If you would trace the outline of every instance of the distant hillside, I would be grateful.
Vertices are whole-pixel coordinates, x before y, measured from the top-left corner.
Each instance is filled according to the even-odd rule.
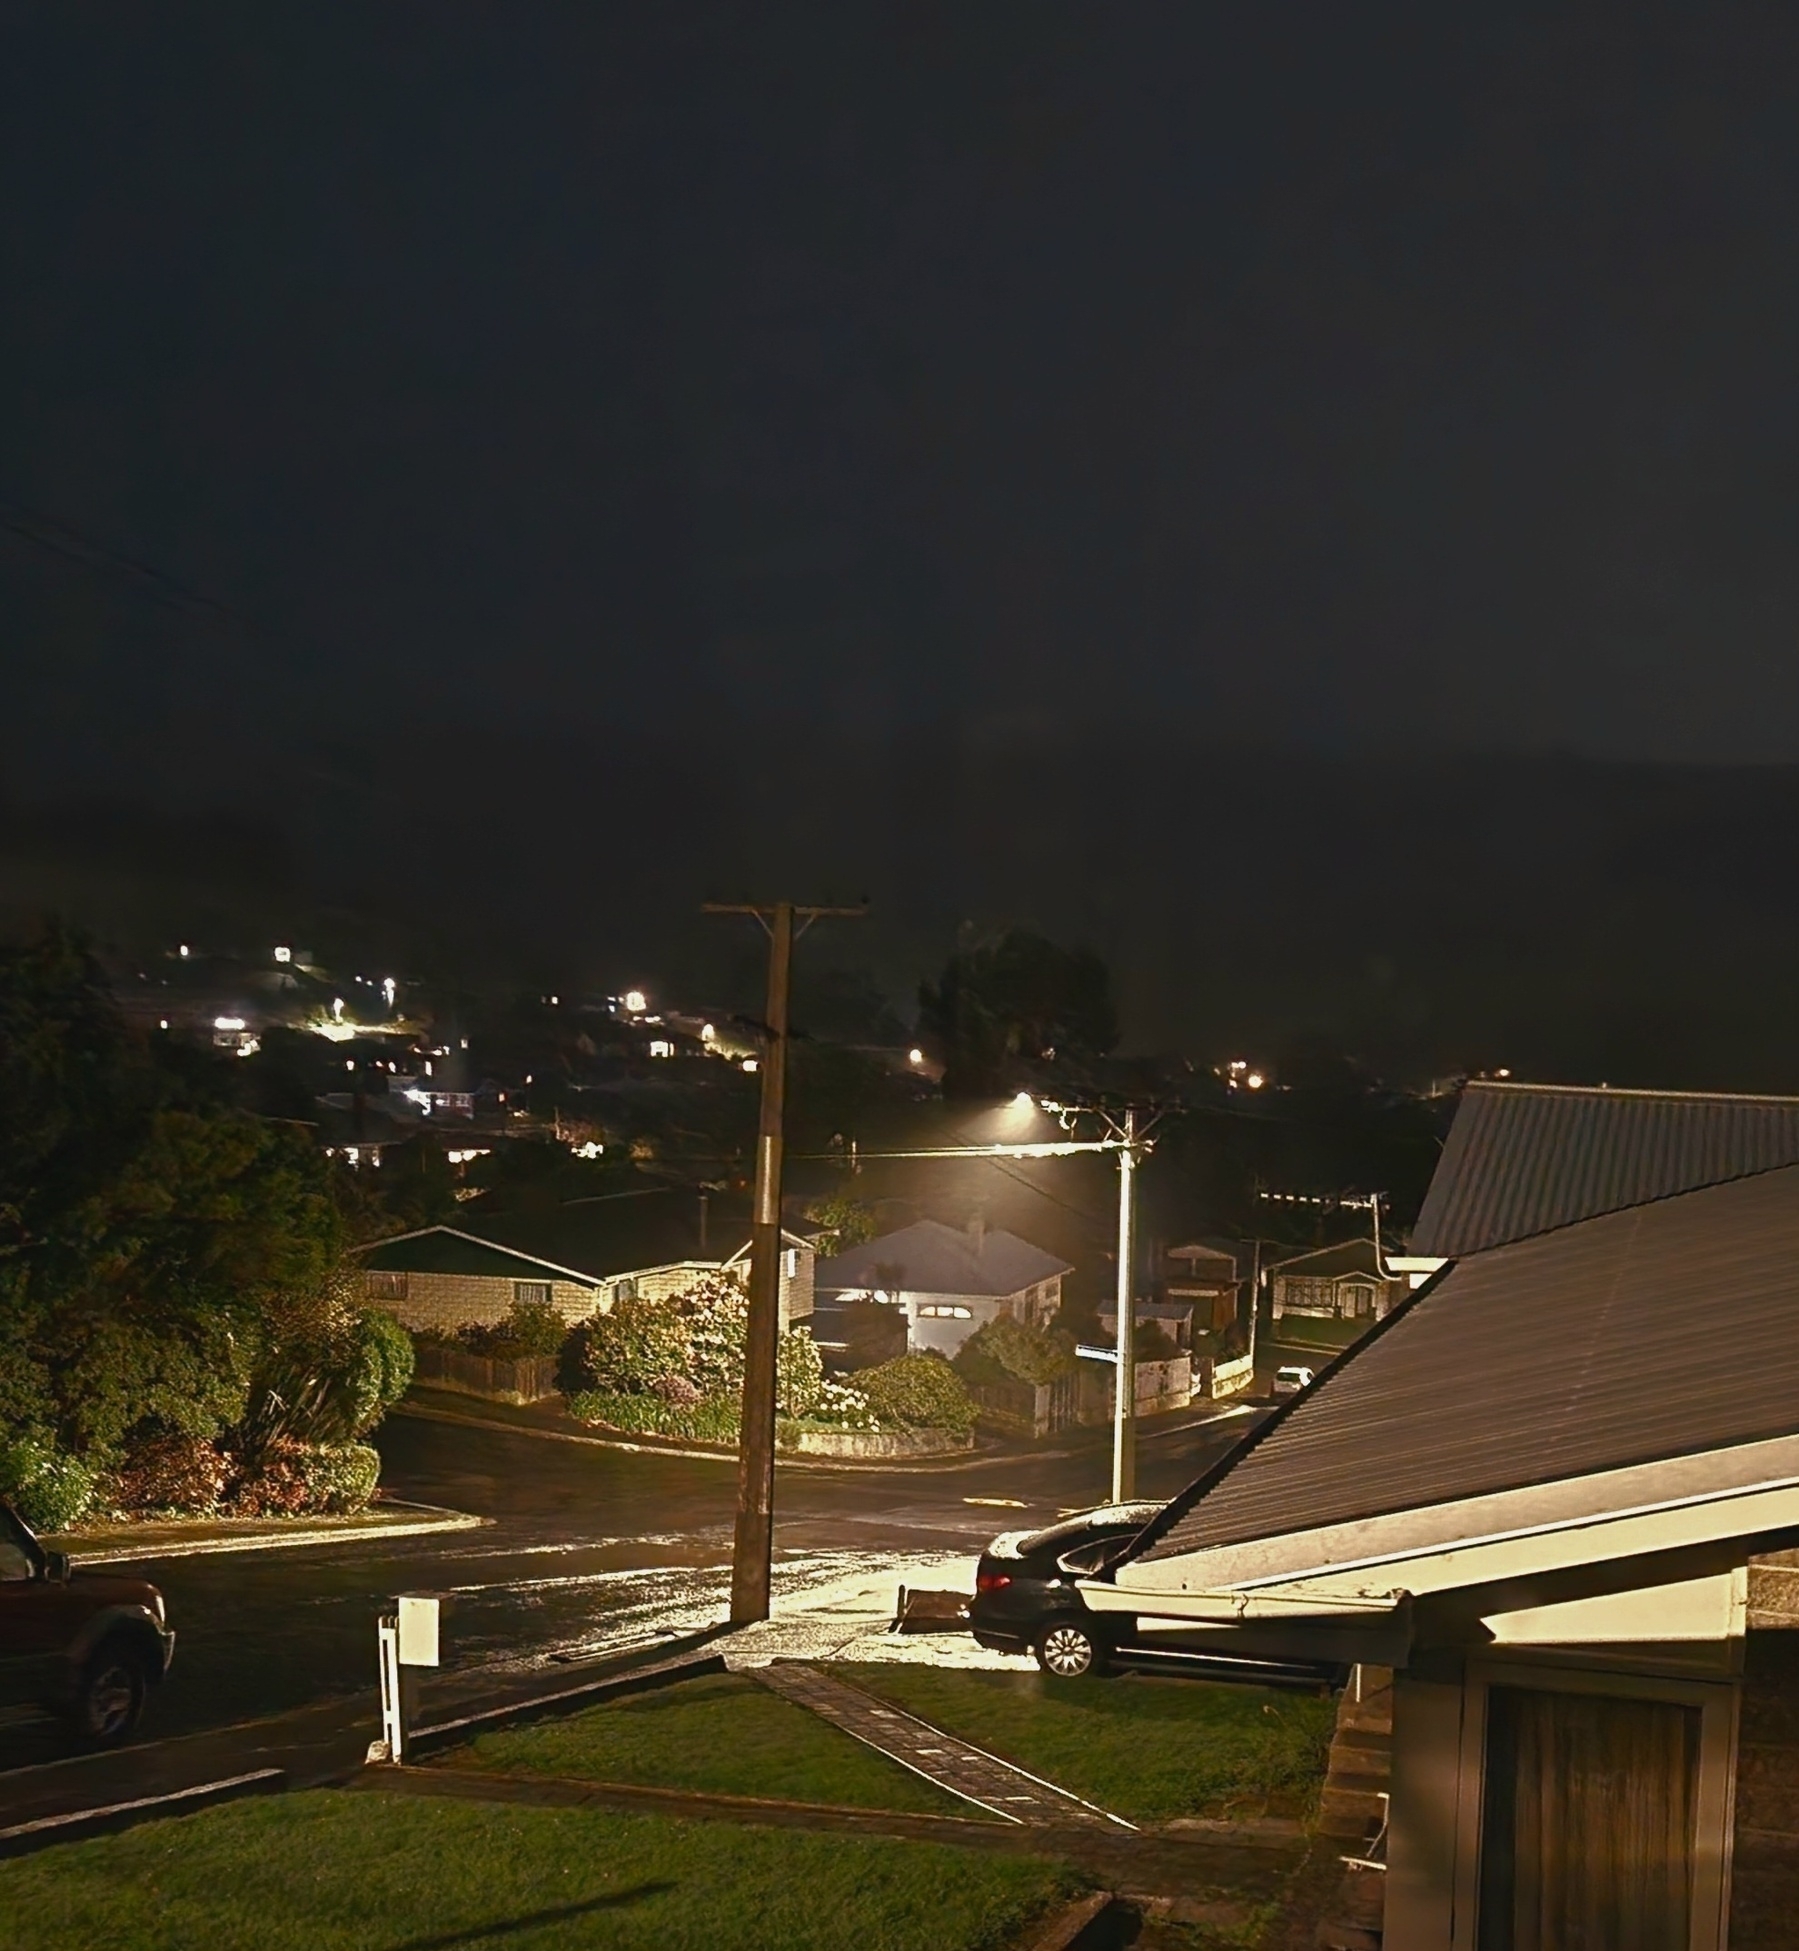
[[[308,928],[321,943],[372,936],[467,975],[653,980],[754,1001],[757,943],[695,910],[702,897],[746,891],[870,896],[874,917],[818,931],[802,954],[875,972],[907,1014],[917,976],[939,963],[959,929],[1023,918],[1060,937],[1091,941],[1114,965],[1131,1045],[1265,1056],[1298,1031],[1319,1031],[1397,1076],[1500,1063],[1536,1076],[1799,1091],[1799,768],[1692,769],[1539,758],[1256,753],[1180,741],[928,728],[884,738],[786,726],[762,739],[631,727],[582,743],[444,725],[299,760],[240,751],[186,775],[237,778],[211,795],[119,792],[106,807],[37,799],[0,819],[0,906],[10,917],[52,902],[117,933],[194,925]]]

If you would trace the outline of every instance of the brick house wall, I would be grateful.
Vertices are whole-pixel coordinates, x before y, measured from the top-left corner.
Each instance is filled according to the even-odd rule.
[[[470,1323],[491,1327],[510,1312],[519,1283],[508,1277],[412,1272],[394,1274],[365,1269],[363,1282],[366,1298],[390,1312],[408,1329],[450,1332]],[[550,1281],[550,1301],[571,1325],[592,1315],[601,1297],[596,1291],[569,1281]]]
[[[364,1293],[370,1301],[390,1311],[408,1329],[449,1332],[468,1324],[495,1325],[510,1312],[518,1286],[538,1284],[503,1276],[363,1270]],[[783,1329],[813,1313],[815,1255],[808,1249],[783,1249],[779,1320]],[[571,1325],[611,1309],[623,1282],[607,1282],[592,1288],[553,1278],[547,1281],[551,1302]],[[650,1270],[629,1278],[640,1298],[660,1300],[685,1292],[714,1267],[693,1261]],[[735,1277],[747,1280],[747,1261],[728,1269]]]

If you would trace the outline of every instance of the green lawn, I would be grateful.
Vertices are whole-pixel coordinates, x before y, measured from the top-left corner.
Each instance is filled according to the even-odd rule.
[[[574,1715],[483,1735],[442,1758],[447,1765],[926,1813],[972,1815],[974,1810],[807,1711],[737,1675],[715,1675],[608,1703]]]
[[[842,1678],[1129,1819],[1157,1821],[1179,1816],[1310,1815],[1322,1780],[1335,1711],[1333,1701],[1308,1695],[1197,1681],[1132,1675],[1103,1679],[1057,1680],[1035,1673],[962,1670],[858,1662],[833,1668]]]
[[[194,1951],[439,1951],[484,1945],[522,1951],[585,1946],[626,1951],[990,1951],[1014,1943],[1030,1922],[1077,1887],[1066,1871],[1043,1862],[945,1846],[596,1813],[323,1790],[247,1801],[0,1863],[0,1908],[8,1951]]]

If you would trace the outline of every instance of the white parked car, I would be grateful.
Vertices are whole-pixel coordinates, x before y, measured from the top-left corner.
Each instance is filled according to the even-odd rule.
[[[1314,1371],[1309,1367],[1293,1365],[1279,1367],[1275,1373],[1272,1385],[1272,1394],[1277,1397],[1297,1394],[1314,1381]]]

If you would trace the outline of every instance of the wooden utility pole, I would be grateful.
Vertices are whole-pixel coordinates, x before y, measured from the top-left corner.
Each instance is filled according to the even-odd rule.
[[[1136,1471],[1134,1289],[1135,1224],[1135,1172],[1138,1162],[1137,1114],[1134,1107],[1126,1107],[1121,1135],[1118,1228],[1116,1374],[1114,1406],[1114,1439],[1111,1496],[1114,1504],[1134,1500]]]
[[[867,907],[804,906],[779,901],[771,905],[706,903],[706,914],[753,914],[770,933],[767,1003],[759,1068],[761,1090],[751,1229],[749,1294],[740,1436],[740,1470],[734,1544],[731,1619],[735,1625],[765,1620],[770,1614],[780,1268],[782,1231],[782,1178],[791,956],[797,918],[804,928],[820,916],[861,916]]]

